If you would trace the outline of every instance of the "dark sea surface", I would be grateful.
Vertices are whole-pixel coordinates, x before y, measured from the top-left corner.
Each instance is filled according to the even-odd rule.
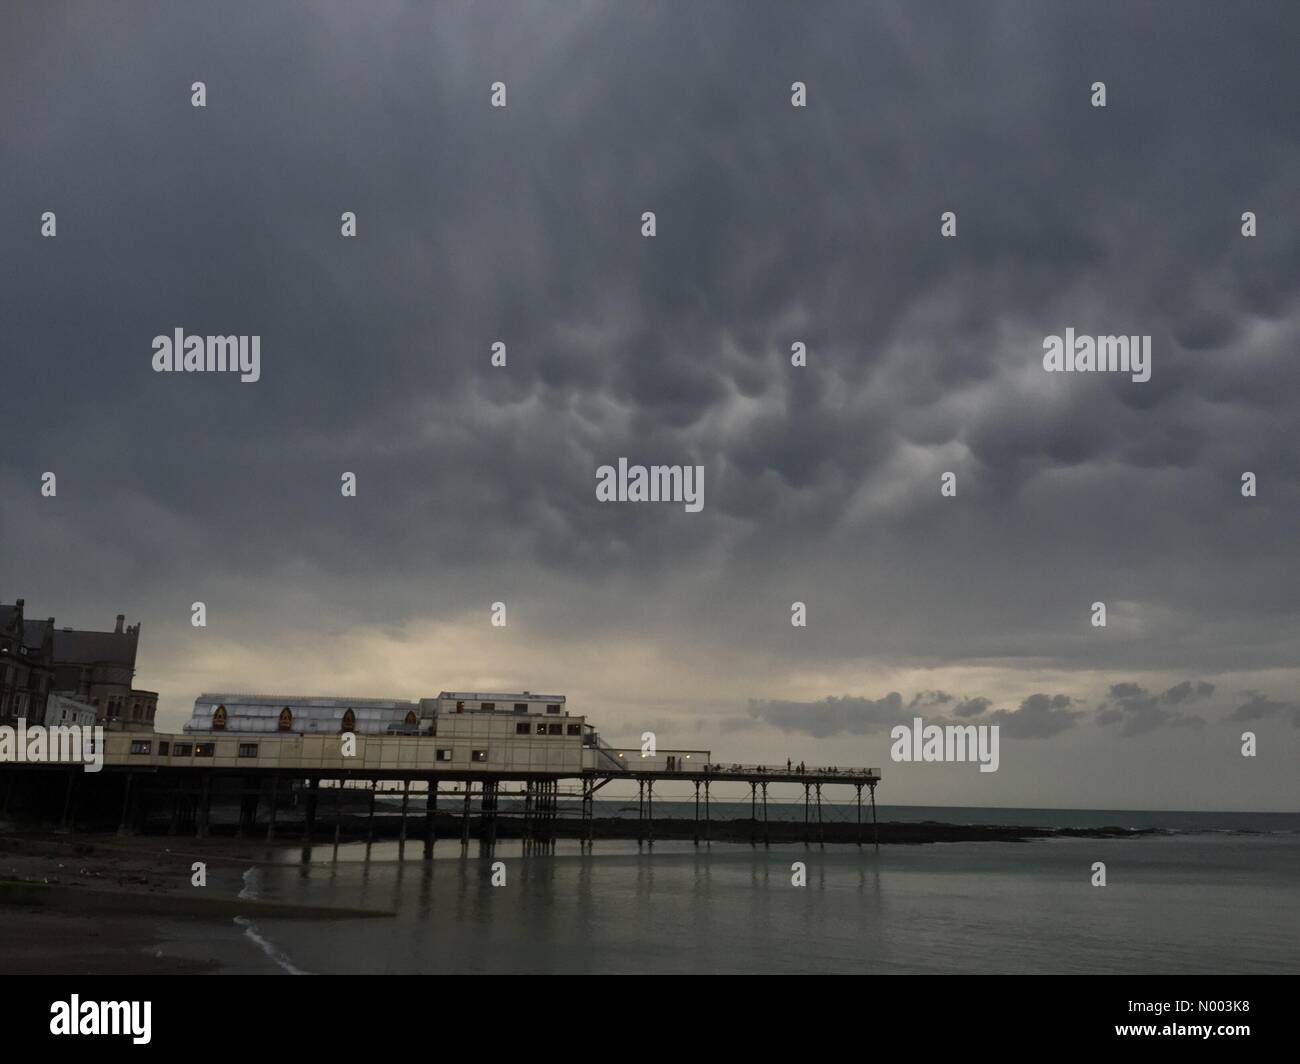
[[[393,910],[396,918],[318,922],[262,921],[243,928],[249,947],[262,950],[286,971],[313,973],[595,972],[1128,973],[1294,973],[1300,971],[1300,814],[1281,814],[880,807],[880,819],[1064,827],[1124,826],[1162,829],[1166,834],[1124,839],[1058,839],[881,847],[715,844],[660,842],[639,852],[636,842],[597,841],[594,854],[581,854],[577,843],[561,840],[551,855],[524,855],[518,842],[502,841],[488,858],[473,841],[464,855],[458,840],[439,840],[433,861],[423,861],[421,840],[409,840],[401,862],[396,842],[376,842],[366,863],[364,843],[316,847],[305,864],[298,849],[275,850],[276,866],[259,866],[245,875],[248,893],[272,900]],[[656,803],[656,816],[687,815],[688,803]],[[1105,863],[1107,886],[1092,886],[1094,862]],[[794,862],[806,867],[806,887],[792,885]],[[502,862],[507,884],[492,886],[493,862]],[[802,818],[802,806],[783,811]]]

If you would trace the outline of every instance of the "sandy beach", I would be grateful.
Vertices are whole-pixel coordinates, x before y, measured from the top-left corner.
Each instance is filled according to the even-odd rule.
[[[263,951],[238,920],[273,914],[278,918],[318,919],[360,913],[275,905],[240,896],[245,870],[261,861],[248,845],[208,839],[202,853],[173,845],[174,839],[75,836],[33,832],[0,835],[0,955],[9,974],[282,974],[284,969]],[[192,884],[192,863],[200,860],[206,863],[206,887]]]

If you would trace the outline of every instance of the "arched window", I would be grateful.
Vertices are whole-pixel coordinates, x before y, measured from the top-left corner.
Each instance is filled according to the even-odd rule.
[[[278,730],[284,732],[292,731],[293,716],[289,707],[285,706],[279,714],[278,723]]]
[[[356,722],[355,714],[352,708],[348,708],[343,715],[341,730],[343,732],[355,732]]]
[[[212,730],[225,730],[227,723],[227,711],[225,705],[218,705],[214,713],[212,720]]]
[[[408,711],[405,718],[405,724],[410,725],[416,725],[418,722],[417,717],[414,711]]]

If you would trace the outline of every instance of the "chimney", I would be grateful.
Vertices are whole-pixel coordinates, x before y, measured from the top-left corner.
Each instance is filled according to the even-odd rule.
[[[116,617],[115,633],[119,634],[123,633],[124,615],[118,614]]]

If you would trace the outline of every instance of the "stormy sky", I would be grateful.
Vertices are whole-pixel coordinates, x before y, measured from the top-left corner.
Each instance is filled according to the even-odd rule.
[[[655,730],[660,747],[711,748],[719,760],[883,765],[886,803],[1296,810],[1300,756],[1299,234],[1300,16],[1293,4],[820,3],[54,4],[8,5],[0,17],[0,417],[0,599],[76,627],[110,629],[116,612],[143,623],[137,685],[160,692],[160,727],[178,727],[203,689],[416,698],[444,689],[561,691],[617,745]],[[890,763],[889,727],[914,718],[1000,725],[1001,769]],[[619,459],[704,466],[705,508],[596,501],[596,468]],[[261,379],[152,371],[152,338],[175,331],[261,336]],[[1152,378],[1044,372],[1042,339],[1065,331],[1151,336]],[[1241,757],[1242,731],[1258,734],[1258,757]],[[791,627],[792,602],[807,603],[807,628]],[[957,213],[957,237],[940,236],[942,212]],[[792,82],[807,83],[807,107],[791,107]],[[190,626],[193,602],[207,604],[207,628]],[[342,212],[356,212],[357,237],[340,235]],[[357,497],[340,495],[342,473],[357,474]],[[506,628],[489,624],[495,601],[507,603]],[[41,237],[44,211],[56,212],[57,237]],[[57,473],[57,497],[41,497],[44,472]],[[489,364],[494,341],[507,344],[507,366]],[[807,344],[808,365],[791,366],[792,343]]]

